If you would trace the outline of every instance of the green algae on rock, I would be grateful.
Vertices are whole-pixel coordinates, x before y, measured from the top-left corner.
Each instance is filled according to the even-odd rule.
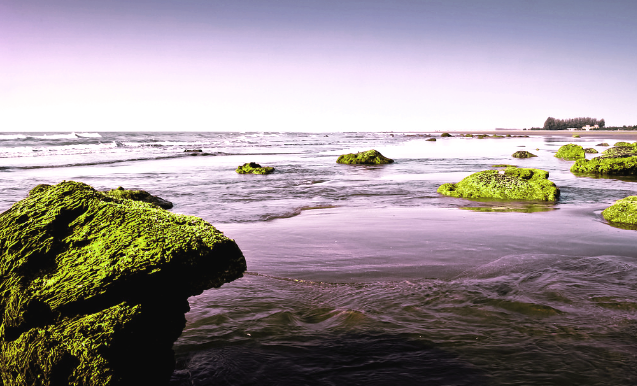
[[[602,152],[602,157],[607,158],[621,157],[630,156],[637,156],[637,147],[630,145],[627,146],[617,146],[611,147],[607,149]]]
[[[108,195],[82,183],[67,181],[55,185],[33,189],[28,196],[0,215],[0,384],[15,386],[48,385],[159,385],[167,383],[174,368],[173,342],[179,337],[185,325],[184,313],[189,309],[187,298],[241,277],[246,269],[245,259],[237,245],[208,223],[197,217],[174,214],[151,204]]]
[[[568,144],[560,147],[554,157],[570,160],[580,159],[581,158],[585,158],[585,153],[583,147],[579,145],[573,144]]]
[[[582,137],[578,134],[573,134],[572,137],[575,138],[579,138]]]
[[[613,157],[609,156],[599,156],[590,160],[582,159],[576,161],[572,166],[570,170],[574,173],[591,174],[622,175],[637,175],[637,156],[617,156]]]
[[[618,141],[620,142],[616,142],[613,146],[618,147],[633,146],[636,144],[632,144],[628,142],[622,141]]]
[[[610,145],[607,143],[600,143],[595,146],[604,146],[606,147]]]
[[[273,173],[275,169],[272,167],[263,167],[259,164],[254,162],[249,162],[237,167],[236,172],[240,174],[261,174],[261,175]]]
[[[346,154],[339,156],[336,162],[342,164],[366,164],[370,165],[379,164],[386,164],[393,163],[394,160],[386,157],[376,150],[372,149],[367,151],[355,153]],[[432,139],[435,141],[435,138]]]
[[[614,204],[607,208],[602,212],[602,216],[609,222],[637,225],[637,196],[629,196],[623,199],[617,200]]]
[[[592,148],[585,148],[584,151],[586,154],[596,154],[599,152],[596,149]]]
[[[425,140],[428,141],[434,142],[437,141],[436,138],[429,138]]]
[[[537,155],[535,155],[527,151],[517,151],[511,155],[513,156],[511,157],[518,158],[528,158],[537,157]]]
[[[124,199],[147,202],[158,206],[165,209],[170,209],[174,206],[171,202],[156,196],[152,195],[146,191],[142,190],[127,190],[120,186],[116,189],[103,192],[109,196]]]
[[[454,197],[473,198],[487,198],[521,200],[533,200],[554,201],[559,198],[560,191],[555,184],[548,179],[549,173],[545,170],[509,167],[503,171],[488,170],[475,173],[456,183],[447,183],[440,186],[437,191],[442,194]]]
[[[441,134],[441,137],[453,137],[452,135],[446,132],[445,132]]]

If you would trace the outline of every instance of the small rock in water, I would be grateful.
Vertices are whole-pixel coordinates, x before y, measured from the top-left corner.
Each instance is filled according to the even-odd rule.
[[[237,167],[236,172],[240,174],[268,174],[273,173],[275,169],[272,167],[263,167],[259,164],[254,162],[249,162]]]
[[[518,158],[526,158],[537,157],[537,155],[535,155],[527,151],[517,151],[511,155],[513,156],[511,157]]]
[[[372,165],[379,164],[386,164],[393,163],[394,160],[386,157],[376,150],[372,149],[367,151],[355,153],[346,154],[339,156],[336,162],[343,164],[368,164]],[[426,141],[432,140],[436,141],[435,138],[432,138]]]
[[[173,207],[173,203],[157,196],[152,195],[146,191],[142,190],[127,190],[120,186],[116,189],[111,190],[102,192],[108,196],[145,202],[149,203],[154,204],[164,209],[170,209]]]

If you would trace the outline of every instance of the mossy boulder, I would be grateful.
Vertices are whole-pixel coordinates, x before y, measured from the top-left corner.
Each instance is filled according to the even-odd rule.
[[[474,198],[487,198],[521,200],[533,200],[554,201],[558,199],[560,194],[559,188],[548,179],[549,173],[545,170],[512,167],[508,167],[504,171],[488,170],[475,173],[456,183],[449,183],[441,185],[437,191],[442,194],[453,197]]]
[[[528,158],[537,157],[537,155],[535,155],[527,151],[517,151],[511,155],[513,156],[511,157],[518,158]]]
[[[607,149],[602,152],[602,157],[607,158],[625,157],[630,156],[637,156],[637,147],[630,145],[627,146],[623,145],[621,146],[617,146],[611,147]]]
[[[585,152],[582,146],[574,144],[568,144],[560,147],[554,157],[570,160],[574,160],[582,158],[585,158]]]
[[[607,143],[600,143],[595,146],[602,146],[606,147],[610,145]]]
[[[636,144],[632,144],[628,142],[623,141],[619,141],[614,144],[615,147],[622,147],[629,146],[633,146]]]
[[[630,196],[617,201],[611,206],[607,208],[602,212],[602,216],[608,221],[618,223],[637,225],[637,196]]]
[[[585,148],[584,151],[586,154],[596,154],[599,152],[596,149],[592,148]]]
[[[355,153],[346,154],[339,156],[336,162],[342,164],[369,164],[367,165],[386,164],[393,163],[394,160],[386,157],[376,150],[371,149],[367,151]]]
[[[261,174],[261,175],[273,173],[275,169],[272,167],[263,167],[259,164],[254,162],[250,162],[244,164],[237,167],[236,172],[240,174]]]
[[[579,138],[582,137],[578,134],[573,134],[572,137],[575,138]]]
[[[111,196],[80,182],[66,181],[56,185],[31,190],[29,196],[0,215],[0,384],[15,386],[48,385],[156,385],[167,384],[174,367],[173,343],[180,335],[185,325],[184,313],[189,310],[187,298],[241,277],[246,268],[246,262],[238,246],[208,223],[197,217],[174,214],[149,203]]]
[[[436,138],[429,138],[425,140],[428,141],[434,142],[437,141]]]
[[[617,156],[613,157],[609,156],[600,156],[590,160],[582,159],[576,161],[572,166],[570,170],[574,173],[593,174],[616,175],[637,175],[637,156]]]
[[[103,192],[109,196],[124,199],[147,202],[158,206],[165,209],[170,209],[174,206],[170,201],[165,200],[157,196],[152,195],[146,191],[142,190],[127,190],[120,186],[116,189]]]
[[[442,133],[441,136],[442,137],[454,137],[450,134],[445,132],[446,133]]]

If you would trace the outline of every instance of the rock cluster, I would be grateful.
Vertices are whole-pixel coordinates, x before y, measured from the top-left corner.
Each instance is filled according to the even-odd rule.
[[[184,313],[189,310],[187,298],[241,277],[246,268],[246,262],[237,244],[200,218],[174,214],[151,204],[97,191],[84,183],[66,181],[56,185],[35,187],[27,197],[0,215],[0,384],[15,386],[48,385],[166,385],[174,367],[173,342],[179,337],[185,325]]]
[[[393,163],[394,160],[386,157],[376,150],[371,149],[367,151],[355,153],[346,154],[339,156],[336,162],[342,164],[367,164],[371,165],[378,164],[386,164]],[[431,138],[434,140],[436,138]]]
[[[504,171],[488,170],[475,173],[456,183],[447,183],[440,186],[437,191],[442,194],[454,197],[473,198],[488,198],[522,200],[533,200],[554,201],[558,199],[560,194],[559,188],[548,179],[549,173],[545,170],[511,167],[507,167]]]

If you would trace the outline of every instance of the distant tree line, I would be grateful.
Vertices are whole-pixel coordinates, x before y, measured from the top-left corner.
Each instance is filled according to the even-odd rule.
[[[581,128],[587,125],[593,126],[598,125],[600,129],[605,127],[605,120],[603,119],[599,120],[595,118],[586,117],[582,117],[567,119],[557,119],[552,117],[546,118],[543,128],[545,130],[565,130],[569,128]]]

